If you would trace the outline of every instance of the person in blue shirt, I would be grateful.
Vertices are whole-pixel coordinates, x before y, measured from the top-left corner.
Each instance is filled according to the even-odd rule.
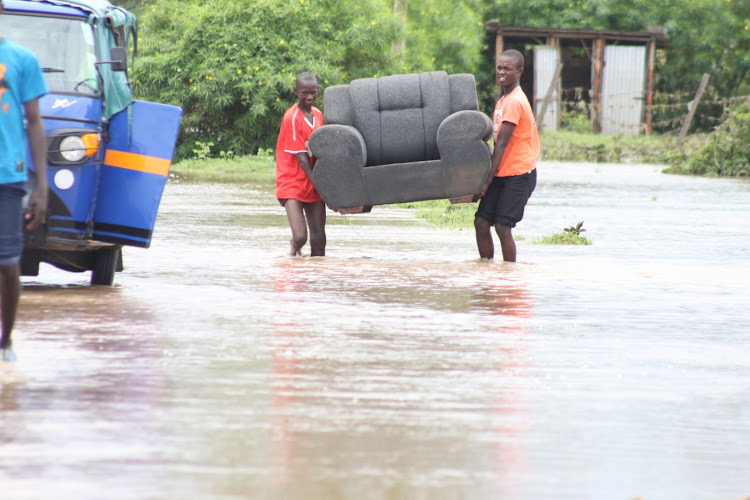
[[[48,92],[38,60],[32,52],[2,37],[0,32],[0,312],[2,327],[0,339],[0,360],[11,362],[16,359],[11,347],[11,333],[14,325],[20,294],[20,264],[23,248],[23,223],[30,231],[46,220],[48,190],[46,169],[47,157],[45,134],[39,107],[39,98]],[[36,174],[36,185],[30,195],[26,215],[23,209],[23,199],[26,194],[27,166],[27,152],[29,146]],[[0,0],[0,16],[3,16],[3,4]],[[27,122],[24,127],[24,114]]]

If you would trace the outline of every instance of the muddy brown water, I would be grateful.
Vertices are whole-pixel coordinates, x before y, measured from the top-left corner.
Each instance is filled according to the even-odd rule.
[[[151,249],[125,249],[125,266],[112,288],[88,286],[88,274],[70,274],[46,266],[39,277],[25,279],[14,343],[19,362],[0,366],[0,496],[4,499],[578,499],[737,499],[750,494],[750,182],[667,176],[656,166],[541,163],[537,189],[517,230],[519,264],[478,261],[471,230],[434,230],[405,210],[376,206],[370,214],[347,216],[329,213],[327,258],[285,258],[289,235],[284,214],[268,186],[173,183],[167,185]],[[577,247],[532,245],[531,239],[581,222],[594,245]]]

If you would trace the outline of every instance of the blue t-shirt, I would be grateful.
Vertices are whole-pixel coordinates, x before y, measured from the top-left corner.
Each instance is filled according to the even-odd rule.
[[[24,103],[42,96],[49,92],[36,57],[31,51],[7,40],[2,40],[0,44],[0,184],[26,181],[26,164],[27,140],[24,122]]]

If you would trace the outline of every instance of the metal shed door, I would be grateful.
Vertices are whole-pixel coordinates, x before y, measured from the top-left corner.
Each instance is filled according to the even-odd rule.
[[[608,46],[604,50],[604,66],[602,80],[601,125],[603,134],[635,136],[639,134],[642,118],[644,94],[646,48],[642,46]]]
[[[560,117],[560,78],[553,82],[553,80],[560,57],[560,51],[559,47],[546,46],[534,46],[534,113],[541,130],[554,131],[558,130]],[[548,103],[540,124],[539,122],[540,114],[542,110],[545,98],[551,86],[553,87],[550,101]]]

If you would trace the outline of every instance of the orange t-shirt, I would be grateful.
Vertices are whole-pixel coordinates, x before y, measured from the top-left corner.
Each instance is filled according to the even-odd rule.
[[[496,128],[495,141],[502,122],[514,123],[516,127],[503,154],[496,176],[500,177],[513,176],[528,173],[536,167],[536,160],[540,153],[540,144],[535,119],[529,101],[519,85],[510,94],[502,96],[495,106],[493,121]]]
[[[304,202],[314,202],[323,200],[318,193],[297,160],[296,153],[309,153],[307,143],[310,136],[315,129],[323,125],[323,113],[317,108],[312,106],[313,118],[312,124],[296,103],[284,113],[276,148],[276,197],[282,199],[294,199]],[[314,166],[315,159],[310,155],[310,163]]]

